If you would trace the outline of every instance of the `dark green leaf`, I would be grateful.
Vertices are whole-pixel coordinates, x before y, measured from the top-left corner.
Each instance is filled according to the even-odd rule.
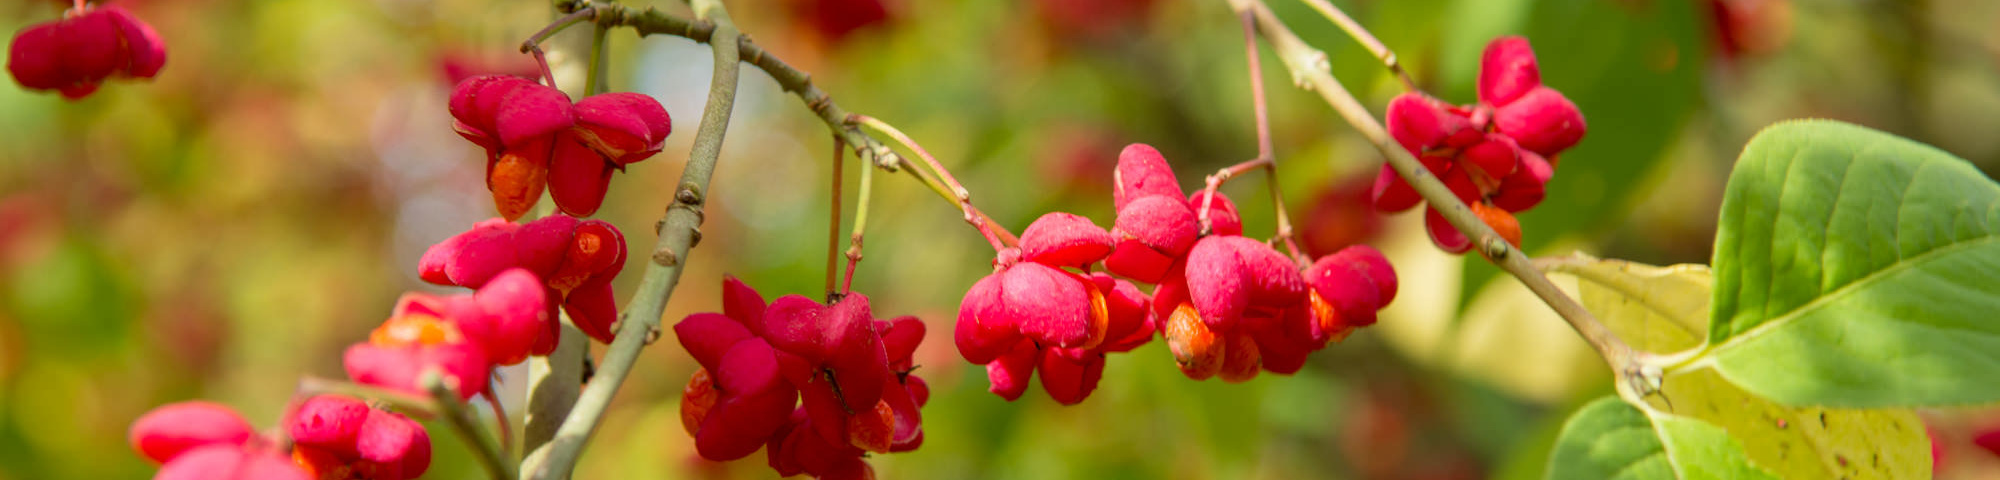
[[[1882,132],[1831,121],[1801,121],[1772,126],[1751,140],[1738,162],[1727,187],[1714,255],[1715,283],[1709,340],[1717,369],[1735,383],[1755,393],[1785,404],[1866,407],[1964,404],[2000,400],[2000,270],[2000,188],[1966,162],[1940,150]]]

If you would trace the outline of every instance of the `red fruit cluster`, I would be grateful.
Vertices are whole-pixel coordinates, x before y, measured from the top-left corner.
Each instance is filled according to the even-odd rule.
[[[399,301],[388,320],[371,332],[368,340],[349,347],[344,356],[345,369],[353,381],[427,396],[422,380],[427,371],[436,370],[464,399],[486,392],[488,375],[493,366],[518,363],[531,354],[542,355],[553,350],[558,328],[541,280],[525,269],[512,269],[499,273],[473,294],[445,296],[409,292]]]
[[[284,419],[280,433],[290,436],[290,443],[255,434],[252,426],[228,406],[195,400],[161,406],[133,421],[128,440],[136,452],[162,465],[155,480],[290,480],[337,479],[404,480],[416,478],[427,470],[431,457],[430,437],[421,425],[395,412],[376,409],[354,398],[327,395],[309,398]]]
[[[1023,231],[1018,247],[1000,251],[992,274],[975,283],[964,297],[953,337],[966,360],[987,366],[991,391],[1010,401],[1019,398],[1038,371],[1045,391],[1060,404],[1076,404],[1088,397],[1102,376],[1107,353],[1126,352],[1151,340],[1155,328],[1144,310],[1149,298],[1130,283],[1101,273],[1085,273],[1063,269],[1085,269],[1111,255],[1116,237],[1081,216],[1058,212],[1044,215]]]
[[[477,223],[469,230],[430,247],[419,261],[419,276],[432,284],[482,288],[501,271],[517,268],[525,269],[544,281],[546,297],[551,300],[549,318],[556,318],[554,308],[559,304],[579,329],[601,342],[610,343],[614,336],[611,327],[617,316],[617,305],[611,283],[622,270],[626,259],[627,247],[620,231],[609,223],[599,220],[583,220],[559,214],[517,225],[498,218]],[[556,327],[551,322],[549,332],[531,353],[542,356],[554,347]]]
[[[873,470],[861,458],[866,454],[915,450],[923,440],[920,410],[930,394],[922,379],[913,375],[912,356],[926,329],[920,320],[906,316],[887,321],[873,319],[866,296],[851,293],[828,306],[799,295],[787,295],[767,304],[760,293],[731,277],[724,281],[724,312],[692,314],[673,326],[680,343],[700,365],[683,392],[681,410],[682,425],[695,440],[698,454],[715,462],[742,458],[764,447],[769,465],[781,475],[807,474],[823,478],[873,478]]]
[[[1352,246],[1323,258],[1301,271],[1301,264],[1260,241],[1244,237],[1235,206],[1223,195],[1183,194],[1176,177],[1157,149],[1133,144],[1120,153],[1114,200],[1120,211],[1116,225],[1122,244],[1105,265],[1114,273],[1156,283],[1151,312],[1184,374],[1199,381],[1219,374],[1224,381],[1239,382],[1254,378],[1260,370],[1289,375],[1301,369],[1308,355],[1345,336],[1354,329],[1374,324],[1375,312],[1394,299],[1396,277],[1385,258],[1369,246]],[[1209,232],[1200,231],[1202,209],[1207,210]]]
[[[1155,332],[1163,332],[1184,373],[1197,380],[1220,374],[1227,381],[1252,379],[1260,368],[1282,374],[1296,373],[1308,355],[1356,328],[1374,323],[1375,312],[1394,298],[1396,276],[1384,258],[1368,246],[1349,247],[1306,268],[1262,242],[1244,237],[1235,205],[1222,195],[1185,194],[1163,156],[1149,145],[1133,144],[1121,151],[1114,175],[1117,216],[1112,231],[1105,231],[1082,217],[1065,213],[1046,214],[1024,231],[1017,248],[1003,249],[995,260],[995,272],[972,286],[961,304],[955,339],[962,355],[970,362],[987,365],[992,392],[1012,401],[1019,396],[1032,372],[1040,371],[1045,390],[1060,403],[1073,404],[1086,398],[1102,375],[1105,353],[1127,351],[1151,340]],[[1090,271],[1099,262],[1112,274],[1157,286],[1150,297],[1128,282]],[[1201,227],[1206,210],[1207,232]]]
[[[115,6],[94,8],[85,6],[66,14],[64,19],[30,26],[17,34],[11,44],[7,68],[16,81],[25,88],[37,90],[57,90],[67,99],[78,99],[93,93],[105,79],[113,77],[153,78],[164,65],[166,58],[163,44],[152,28],[121,7]]]
[[[622,172],[625,165],[647,159],[660,150],[671,129],[671,118],[654,98],[638,93],[618,92],[595,95],[574,103],[560,90],[517,77],[501,75],[473,77],[457,84],[449,103],[455,130],[463,137],[484,148],[487,153],[487,185],[502,216],[511,221],[525,214],[539,199],[546,186],[561,212],[580,217],[591,216],[600,207],[614,169]]]
[[[1540,203],[1560,152],[1576,144],[1587,131],[1581,111],[1559,92],[1542,84],[1535,56],[1526,39],[1512,36],[1495,39],[1485,50],[1478,80],[1478,103],[1457,107],[1418,92],[1405,93],[1389,103],[1387,126],[1392,136],[1510,243],[1520,245],[1520,229],[1512,213],[1524,211]],[[1377,209],[1393,212],[1407,210],[1423,202],[1417,192],[1385,164],[1374,185],[1373,196]],[[1451,253],[1461,253],[1471,248],[1473,241],[1451,226],[1435,208],[1430,208],[1425,219],[1434,244]]]

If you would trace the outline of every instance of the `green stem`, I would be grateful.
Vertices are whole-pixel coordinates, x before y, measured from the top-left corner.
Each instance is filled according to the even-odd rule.
[[[528,53],[539,48],[541,42],[569,27],[584,20],[595,17],[596,13],[594,9],[581,9],[570,12],[533,34],[523,42],[520,48],[520,53]]]
[[[660,225],[652,259],[631,302],[622,312],[616,337],[606,352],[596,376],[582,391],[575,407],[559,428],[554,439],[529,455],[525,462],[527,479],[554,479],[572,471],[584,447],[601,422],[609,404],[633,368],[642,349],[658,337],[664,307],[678,283],[688,253],[696,241],[703,218],[704,194],[717,163],[734,105],[739,73],[739,35],[720,0],[695,0],[695,12],[712,25],[714,69],[709,96],[692,149],[674,196]]]
[[[482,465],[494,480],[512,480],[517,477],[512,463],[504,460],[503,455],[493,436],[486,433],[456,391],[446,384],[443,374],[433,369],[424,373],[420,381],[435,403],[440,406],[442,415],[455,431],[476,453]]]
[[[876,169],[865,167],[861,169],[854,226],[850,239],[850,247],[846,253],[848,261],[841,291],[843,295],[850,292],[855,269],[857,265],[862,259],[863,238],[866,226],[870,202],[872,195],[872,173]]]
[[[1380,41],[1338,7],[1325,0],[1301,0],[1331,21],[1379,60],[1398,80],[1406,91],[1418,91],[1416,84],[1402,67],[1396,55]]]
[[[1007,245],[1018,243],[1018,239],[1010,232],[993,222],[972,204],[969,192],[931,154],[911,138],[892,125],[872,117],[857,114],[849,116],[853,122],[877,131],[889,137],[892,142],[901,146],[918,156],[928,167],[930,175],[941,180],[961,210],[964,220],[985,236],[996,251],[1003,249]],[[909,165],[905,158],[903,165]]]
[[[1296,83],[1317,93],[1386,158],[1389,165],[1456,228],[1474,239],[1483,256],[1518,279],[1583,337],[1619,375],[1620,394],[1631,401],[1652,394],[1658,387],[1662,375],[1658,367],[1649,365],[1646,354],[1630,347],[1573,299],[1565,294],[1531,264],[1527,256],[1512,246],[1481,220],[1433,174],[1394,141],[1368,110],[1330,74],[1324,53],[1307,45],[1290,30],[1259,0],[1243,0],[1231,3],[1241,11],[1251,11],[1256,15],[1260,33],[1273,44],[1288,67]]]
[[[584,96],[587,97],[602,93],[608,90],[606,75],[607,62],[605,62],[606,46],[608,29],[600,25],[596,25],[593,29]]]
[[[970,207],[970,194],[934,156],[924,149],[911,138],[892,125],[873,117],[857,114],[850,117],[857,123],[878,131],[890,137],[894,142],[903,146],[919,156],[930,169],[931,174],[943,181],[958,202]]]
[[[842,191],[844,176],[844,155],[846,146],[843,138],[835,134],[833,138],[834,145],[831,169],[831,195],[825,281],[825,291],[828,297],[833,296],[838,267],[839,243],[838,234],[840,230],[843,198]],[[870,170],[869,166],[863,165],[863,170]]]

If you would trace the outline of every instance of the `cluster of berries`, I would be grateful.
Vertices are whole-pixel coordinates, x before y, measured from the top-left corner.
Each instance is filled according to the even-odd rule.
[[[873,469],[862,459],[865,454],[910,451],[923,443],[920,408],[930,396],[927,384],[913,373],[913,353],[926,332],[923,323],[910,315],[886,321],[873,318],[866,296],[852,292],[826,305],[800,295],[787,295],[767,304],[760,293],[732,277],[724,281],[723,312],[692,314],[673,326],[680,343],[700,365],[683,391],[681,410],[682,425],[696,441],[697,452],[708,460],[725,461],[743,458],[764,447],[769,465],[781,475],[807,474],[822,478],[873,478]]]
[[[660,151],[671,130],[670,116],[651,96],[627,92],[597,94],[574,103],[560,90],[517,77],[494,75],[468,78],[457,85],[448,104],[456,132],[484,148],[487,154],[487,185],[502,216],[510,221],[520,218],[541,198],[545,186],[561,212],[580,217],[590,216],[601,206],[613,170],[623,171],[625,165],[641,161]]]
[[[558,90],[513,77],[474,77],[460,84],[450,103],[458,133],[488,150],[489,186],[505,219],[490,219],[431,247],[419,262],[420,277],[431,283],[472,288],[474,293],[450,295],[406,293],[368,339],[347,348],[343,360],[346,373],[358,383],[427,396],[426,377],[434,374],[466,400],[489,392],[492,370],[554,351],[559,335],[558,306],[590,337],[610,343],[617,306],[610,283],[622,269],[628,250],[619,229],[606,222],[558,214],[521,224],[510,223],[540,198],[545,176],[553,176],[556,205],[569,214],[589,215],[601,204],[611,169],[647,158],[658,151],[671,126],[666,112],[649,96],[625,93],[603,94],[573,104]],[[431,444],[419,423],[346,397],[320,396],[304,400],[285,421],[289,442],[253,436],[247,423],[226,408],[198,401],[165,406],[134,424],[132,442],[144,455],[165,464],[157,479],[297,478],[398,480],[416,477],[428,467]],[[289,444],[290,462],[280,449]]]
[[[398,413],[377,408],[357,399],[335,395],[314,396],[294,406],[281,422],[281,432],[290,438],[290,443],[259,435],[242,416],[225,405],[191,400],[158,407],[135,421],[128,436],[132,447],[143,456],[163,465],[155,480],[343,480],[347,479],[402,480],[417,478],[428,469],[432,455],[429,437],[422,425]]]
[[[1404,93],[1391,101],[1387,113],[1387,126],[1392,136],[1492,228],[1512,244],[1519,245],[1521,232],[1513,213],[1524,211],[1540,203],[1561,152],[1577,143],[1587,130],[1579,108],[1557,91],[1542,84],[1536,59],[1525,37],[1501,37],[1490,43],[1484,52],[1477,84],[1478,103],[1458,107],[1419,92]],[[1385,164],[1374,185],[1373,198],[1377,209],[1390,212],[1406,211],[1423,201],[1414,189]],[[1471,248],[1473,241],[1454,228],[1434,206],[1426,214],[1426,226],[1434,243],[1446,252],[1463,253]]]
[[[998,251],[994,272],[973,285],[962,301],[954,341],[967,361],[987,366],[991,391],[1009,400],[1019,398],[1031,373],[1040,372],[1044,389],[1058,402],[1072,405],[1086,398],[1102,376],[1105,354],[1137,348],[1161,331],[1184,374],[1199,381],[1216,375],[1233,382],[1249,380],[1261,369],[1281,374],[1293,374],[1303,366],[1306,355],[1375,321],[1375,313],[1394,298],[1397,278],[1384,256],[1368,246],[1352,246],[1309,265],[1282,254],[1263,242],[1244,237],[1235,206],[1224,195],[1185,194],[1163,156],[1149,145],[1133,144],[1121,151],[1114,175],[1117,218],[1110,232],[1082,217],[1065,213],[1046,214],[1022,232],[1018,246]],[[1090,270],[1099,263],[1111,274],[1157,286],[1149,297],[1128,281]]]
[[[160,71],[166,60],[164,45],[151,27],[119,6],[95,7],[84,5],[67,12],[64,19],[31,26],[19,32],[11,44],[7,67],[14,79],[25,88],[36,90],[55,90],[68,99],[80,99],[94,92],[104,80],[113,77],[152,78]]]

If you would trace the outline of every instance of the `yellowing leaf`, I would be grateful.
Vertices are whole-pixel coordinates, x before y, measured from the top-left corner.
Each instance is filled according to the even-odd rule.
[[[1903,479],[1931,477],[1928,443],[1921,420],[1908,409],[1853,409],[1785,406],[1747,392],[1709,368],[1668,377],[1661,395],[1647,398],[1655,409],[1717,425],[1741,442],[1750,461],[1785,478]],[[1698,348],[1705,339],[1713,281],[1708,269],[1700,265],[1653,266],[1617,260],[1602,260],[1580,255],[1538,261],[1543,270],[1576,276],[1583,305],[1623,339],[1641,351],[1668,353]]]
[[[1786,478],[1903,479],[1931,479],[1929,443],[1922,422],[1911,409],[1857,409],[1806,407],[1787,407],[1744,391],[1709,368],[1667,378],[1664,390],[1665,402],[1653,397],[1654,405],[1680,415],[1695,418],[1722,427],[1741,441],[1751,461]]]
[[[1570,257],[1541,261],[1545,271],[1577,276],[1582,304],[1606,323],[1610,329],[1634,348],[1651,353],[1671,353],[1695,348],[1703,342],[1708,322],[1710,293],[1713,283],[1709,269],[1705,265],[1689,264],[1660,267],[1613,259],[1601,260],[1578,253]]]

